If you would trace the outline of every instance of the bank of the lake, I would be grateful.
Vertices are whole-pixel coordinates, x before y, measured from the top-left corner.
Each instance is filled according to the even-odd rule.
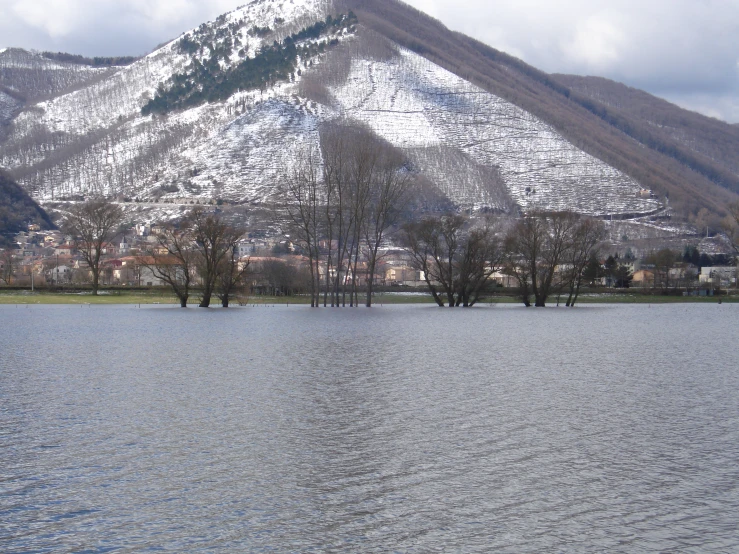
[[[131,291],[118,289],[112,290],[103,290],[95,297],[88,291],[59,292],[0,289],[0,305],[5,304],[32,305],[32,304],[113,305],[139,304],[146,305],[174,304],[179,305],[178,299],[168,290],[158,289]],[[597,292],[581,294],[577,304],[656,304],[679,303],[739,303],[739,293],[720,296],[684,296],[677,294],[646,294],[640,291]],[[378,305],[413,304],[434,304],[431,295],[421,292],[384,292],[374,295],[374,303]],[[309,303],[308,297],[303,295],[277,297],[252,295],[241,299],[242,306],[265,305],[300,305]],[[480,301],[479,306],[485,306],[495,304],[521,304],[518,299],[508,294],[499,294]],[[547,303],[549,307],[557,307],[557,296],[552,296]],[[189,304],[196,305],[199,301],[197,293],[193,293]],[[240,300],[231,300],[231,307],[239,307]],[[212,302],[213,307],[219,307],[219,301],[215,296]],[[563,306],[567,295],[562,295],[558,305]],[[360,294],[360,307],[364,302],[365,296]]]

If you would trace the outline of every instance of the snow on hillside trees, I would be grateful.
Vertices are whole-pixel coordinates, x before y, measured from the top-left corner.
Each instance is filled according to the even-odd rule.
[[[198,106],[206,103],[226,100],[238,91],[261,89],[283,82],[294,81],[299,59],[307,60],[338,44],[337,39],[314,42],[327,34],[345,30],[357,24],[356,17],[352,14],[335,18],[331,16],[287,37],[281,42],[274,41],[272,45],[264,45],[253,58],[246,58],[236,65],[224,68],[222,62],[229,64],[234,44],[239,38],[226,37],[222,43],[198,43],[197,39],[186,36],[180,42],[180,50],[193,56],[185,73],[175,74],[170,80],[170,86],[159,85],[155,97],[147,102],[141,110],[142,115],[159,114]],[[207,49],[211,56],[199,60],[194,53],[202,53]],[[255,31],[258,37],[265,33]],[[239,54],[245,54],[245,48]]]

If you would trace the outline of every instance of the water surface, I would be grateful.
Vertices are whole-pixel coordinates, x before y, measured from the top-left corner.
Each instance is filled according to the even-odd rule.
[[[739,549],[736,517],[739,512],[739,354],[737,350],[739,305],[678,304],[658,306],[624,305],[537,310],[508,307],[451,310],[425,306],[397,306],[367,309],[313,310],[303,306],[214,310],[121,306],[0,306],[0,552],[553,552],[730,552]]]

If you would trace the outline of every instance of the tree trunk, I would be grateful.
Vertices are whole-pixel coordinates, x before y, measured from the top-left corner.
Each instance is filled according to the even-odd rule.
[[[316,292],[316,282],[315,269],[313,255],[313,250],[312,246],[310,242],[308,242],[309,259],[310,273],[310,280],[311,308],[318,307],[316,300],[317,293]]]
[[[180,306],[181,308],[185,308],[187,307],[188,297],[186,296],[180,296],[179,298],[180,302]]]
[[[323,301],[323,307],[326,308],[328,303],[329,290],[331,287],[331,271],[333,267],[332,248],[332,225],[329,224],[328,242],[327,265],[326,270],[325,287]],[[331,304],[333,308],[333,295],[332,297]]]
[[[377,248],[374,248],[374,251],[370,253],[370,260],[368,269],[367,284],[367,290],[366,307],[372,307],[372,297],[374,285],[374,278],[377,256]]]
[[[571,283],[568,298],[566,302],[566,307],[570,307],[574,304],[573,300],[574,294],[574,283]]]
[[[581,284],[581,280],[579,279],[578,279],[575,290],[575,293],[572,301],[570,305],[570,307],[574,307],[579,295],[580,288]]]
[[[366,307],[372,307],[373,282],[373,279],[370,278],[367,283],[367,290]]]

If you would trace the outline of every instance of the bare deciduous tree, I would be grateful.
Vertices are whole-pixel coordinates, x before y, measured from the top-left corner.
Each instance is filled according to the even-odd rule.
[[[92,275],[92,295],[97,295],[99,286],[100,270],[100,263],[104,244],[112,239],[123,219],[123,213],[120,207],[104,199],[93,199],[80,204],[72,205],[66,218],[65,229],[75,237],[74,242],[76,247],[87,264]]]
[[[142,259],[142,265],[150,270],[155,277],[168,284],[178,298],[182,308],[186,308],[188,302],[195,269],[195,252],[193,248],[193,237],[188,228],[181,228],[170,224],[163,227],[162,231],[157,236],[157,247],[151,249],[147,252],[148,256]]]
[[[472,307],[479,299],[479,294],[502,262],[502,250],[492,227],[486,222],[484,226],[475,229],[467,230],[469,222],[463,215],[450,214],[442,217],[428,217],[418,222],[406,224],[403,228],[406,245],[411,256],[414,268],[422,272],[427,285],[437,305],[453,307]]]
[[[371,308],[375,272],[378,260],[378,252],[388,228],[396,224],[401,210],[401,203],[407,193],[410,180],[409,174],[402,169],[404,158],[395,150],[385,147],[380,154],[380,159],[371,182],[371,187],[367,221],[365,228],[365,240],[367,247],[368,266],[367,271],[367,289],[366,306]]]
[[[4,249],[0,255],[0,262],[2,262],[2,270],[0,273],[0,279],[7,285],[11,285],[15,268],[15,260],[13,251],[10,249]]]
[[[324,231],[326,235],[327,249],[327,264],[324,297],[324,308],[328,303],[327,298],[330,293],[332,307],[339,305],[339,290],[343,266],[347,251],[347,229],[349,225],[349,216],[346,203],[347,197],[348,170],[347,153],[347,128],[339,124],[330,123],[324,125],[321,129],[320,137],[323,162],[322,194],[324,198]],[[334,250],[334,240],[337,246]]]
[[[210,214],[201,209],[195,209],[186,220],[190,227],[196,254],[195,260],[202,285],[202,295],[199,307],[206,308],[210,306],[211,298],[215,292],[220,272],[227,266],[233,268],[227,261],[235,256],[234,251],[236,244],[244,234],[242,230],[235,229],[222,220],[217,213]]]
[[[580,219],[573,232],[570,248],[566,257],[569,268],[566,279],[570,292],[565,306],[574,307],[579,295],[580,289],[585,271],[592,258],[597,256],[598,245],[605,239],[606,233],[603,222],[590,218]]]
[[[654,265],[654,283],[655,287],[659,285],[663,291],[667,291],[670,287],[670,275],[671,271],[675,266],[679,259],[679,253],[667,248],[663,248],[656,252],[650,253],[646,259],[648,263]],[[672,282],[673,286],[676,285],[676,282]]]
[[[497,236],[496,230],[487,220],[482,226],[471,230],[466,237],[457,265],[457,306],[461,302],[463,307],[472,307],[478,302],[480,294],[489,282],[493,274],[501,268],[504,257],[503,245]]]
[[[548,297],[557,286],[561,284],[555,281],[560,264],[566,263],[566,258],[578,220],[577,216],[570,212],[559,212],[547,213],[535,212],[520,219],[509,233],[506,240],[507,262],[506,266],[508,273],[515,277],[518,282],[522,300],[527,307],[531,305],[531,294],[536,307],[545,307]]]
[[[361,134],[356,135],[350,146],[349,171],[349,193],[349,208],[351,212],[350,219],[353,224],[350,229],[349,242],[348,272],[351,277],[350,302],[351,307],[358,307],[358,287],[359,281],[358,268],[366,228],[372,189],[372,183],[379,160],[379,146],[376,140],[372,140],[372,136],[367,134],[363,137],[360,130],[357,131]],[[345,296],[341,301],[345,305]]]
[[[317,153],[311,147],[300,152],[296,164],[287,175],[285,175],[279,188],[286,201],[286,207],[290,220],[292,233],[297,244],[308,254],[311,278],[311,307],[319,307],[320,297],[319,248],[320,202],[319,177],[320,161]]]
[[[218,270],[216,285],[216,294],[221,301],[223,307],[228,309],[230,299],[242,284],[249,271],[250,265],[250,259],[243,260],[239,259],[237,245],[238,239],[235,233],[231,236],[234,239],[229,247],[230,251],[223,259]]]
[[[736,253],[739,255],[739,202],[735,202],[728,207],[729,214],[725,219],[723,223],[724,228],[729,238]]]

